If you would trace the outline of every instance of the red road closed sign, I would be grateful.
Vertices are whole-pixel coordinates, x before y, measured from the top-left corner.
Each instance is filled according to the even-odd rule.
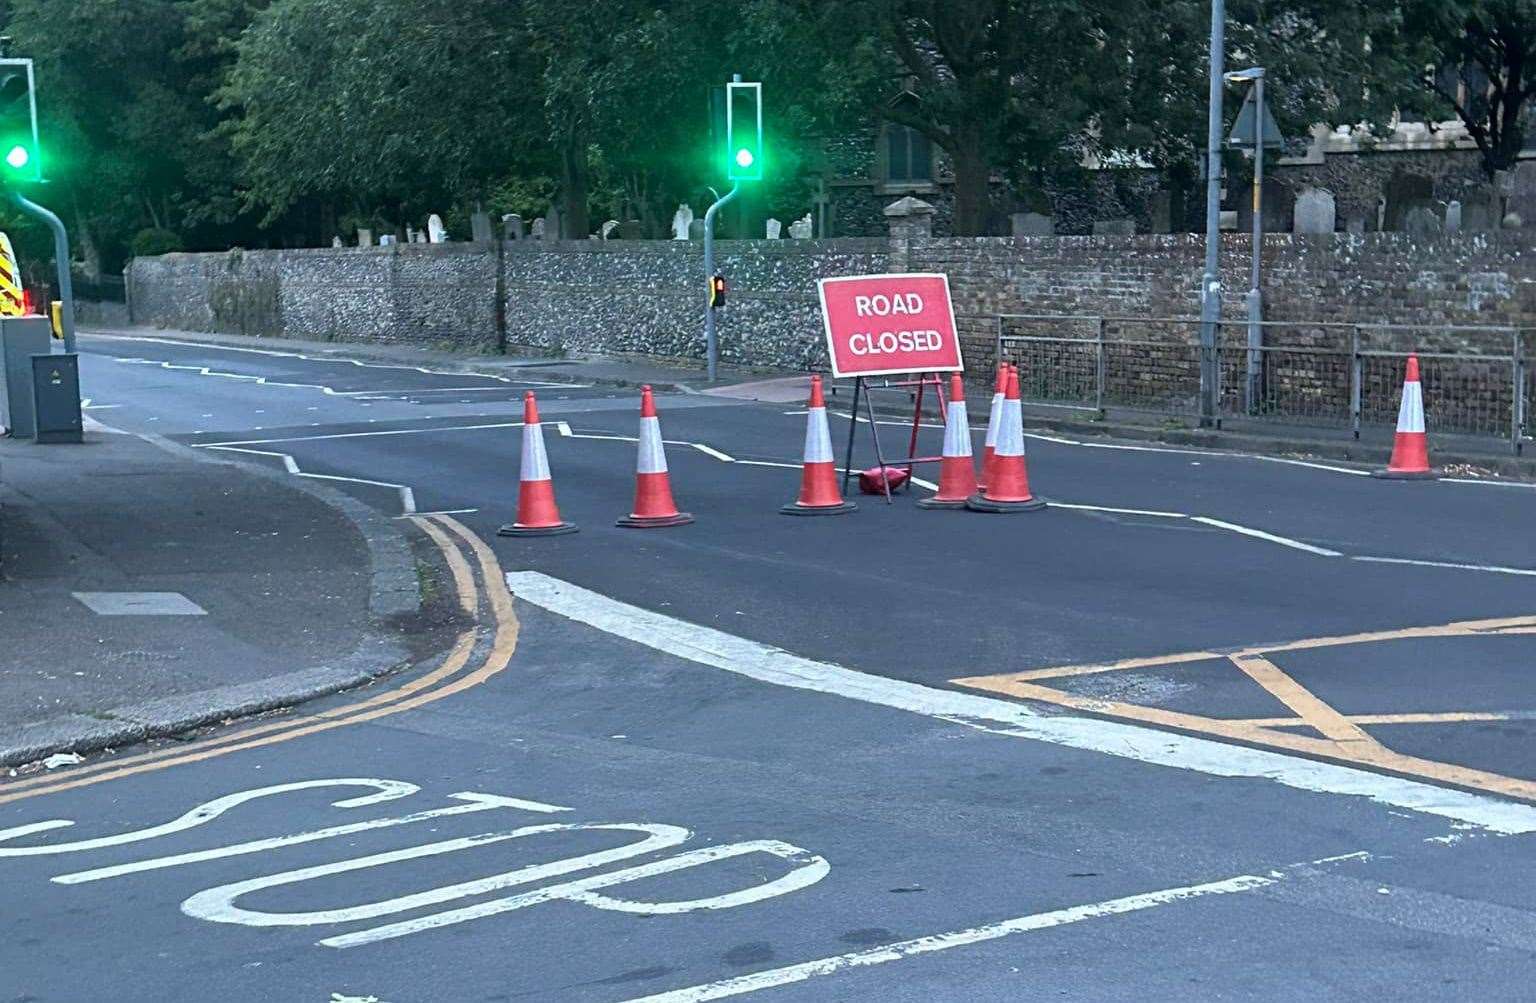
[[[963,372],[963,368],[946,274],[886,274],[829,278],[819,280],[820,299],[833,375],[838,377],[927,372]]]

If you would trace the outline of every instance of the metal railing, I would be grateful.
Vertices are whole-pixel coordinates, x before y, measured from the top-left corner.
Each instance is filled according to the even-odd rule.
[[[1201,414],[1200,374],[1206,350],[1199,343],[1200,318],[1005,314],[997,315],[997,357],[1019,365],[1022,398],[1029,404],[1095,412],[1138,411],[1201,419],[1219,425],[1226,418],[1349,429],[1357,439],[1364,426],[1395,423],[1407,356],[1418,354],[1429,431],[1506,438],[1518,454],[1527,436],[1527,403],[1534,388],[1525,361],[1525,330],[1509,326],[1357,324],[1330,322],[1265,321],[1263,346],[1247,345],[1247,320],[1222,320],[1213,349],[1218,382],[1215,415]]]

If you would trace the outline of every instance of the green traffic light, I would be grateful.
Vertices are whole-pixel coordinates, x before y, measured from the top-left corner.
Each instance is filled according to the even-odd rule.
[[[25,145],[16,144],[6,154],[4,159],[11,168],[19,170],[27,166],[30,160],[30,153]]]
[[[743,148],[738,150],[735,156],[735,161],[738,166],[744,169],[751,167],[754,162],[755,158],[750,149]]]

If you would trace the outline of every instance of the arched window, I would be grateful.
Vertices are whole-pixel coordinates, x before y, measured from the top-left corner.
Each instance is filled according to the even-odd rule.
[[[932,180],[931,145],[929,138],[908,126],[892,123],[887,126],[886,182],[891,183],[926,183]]]

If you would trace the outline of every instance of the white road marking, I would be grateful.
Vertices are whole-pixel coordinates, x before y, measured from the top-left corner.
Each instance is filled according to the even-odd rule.
[[[839,665],[811,660],[739,637],[632,606],[537,572],[508,572],[507,584],[517,599],[655,650],[775,685],[829,694],[951,721],[982,730],[1223,777],[1266,779],[1303,791],[1365,797],[1381,805],[1450,818],[1501,833],[1536,833],[1536,807],[1341,765],[1114,721],[1063,715],[1041,716],[1024,704],[870,675]]]
[[[1204,516],[1193,516],[1190,520],[1207,525],[1324,557],[1337,557],[1342,556],[1339,552],[1315,546],[1260,530]]]
[[[1078,503],[1068,503],[1052,500],[1048,503],[1052,507],[1073,510],[1092,511],[1118,514],[1177,519],[1185,519],[1190,517],[1186,514],[1177,512],[1157,510],[1149,510],[1091,505]]]
[[[1536,576],[1536,570],[1503,566],[1487,565],[1386,557],[1366,556],[1361,555],[1350,558],[1356,561],[1375,563],[1431,567],[1522,576]]]
[[[1029,932],[1138,911],[1207,896],[1242,893],[1274,884],[1277,879],[1253,875],[1243,875],[1215,882],[1156,891],[1019,917],[998,923],[907,940],[863,950],[633,999],[628,1003],[701,1003],[801,982],[855,968],[867,967]]]
[[[1536,483],[1500,480],[1465,478],[1441,477],[1439,481],[1445,483],[1464,484],[1480,486],[1488,486],[1529,489],[1536,489]]]
[[[733,457],[705,443],[699,442],[687,443],[693,448],[714,458],[723,462],[735,462]]]
[[[496,915],[548,901],[564,900],[602,909],[649,916],[679,914],[696,911],[735,908],[800,890],[816,883],[828,874],[831,867],[824,858],[778,840],[754,840],[697,849],[605,874],[588,877],[450,911],[320,940],[319,945],[339,948],[354,947]],[[769,881],[738,890],[701,899],[666,902],[637,901],[601,895],[595,890],[620,885],[753,853],[765,853],[797,865],[792,870]]]
[[[424,821],[475,813],[500,808],[508,808],[539,813],[571,812],[570,808],[516,798],[472,792],[460,792],[448,796],[465,803],[396,816],[334,826],[312,831],[244,842],[198,851],[184,853],[56,876],[50,880],[59,884],[78,884],[217,859],[263,852],[290,846]]]
[[[477,508],[462,508],[458,509],[438,510],[427,512],[423,512],[407,513],[393,517],[397,519],[407,519],[416,516],[450,515],[465,514],[472,514],[481,511]]]
[[[331,440],[425,434],[471,430],[518,428],[524,426],[522,421],[452,426],[386,430],[375,430],[359,432],[322,434],[203,443],[191,443],[195,448],[214,448],[281,443],[286,442]]]
[[[92,850],[148,840],[180,832],[206,824],[236,807],[254,800],[300,790],[333,787],[372,787],[376,793],[331,802],[333,807],[349,808],[370,806],[415,794],[420,790],[417,785],[401,781],[366,778],[341,778],[287,783],[230,794],[201,804],[177,818],[163,824],[119,834],[72,842],[39,846],[13,847],[0,846],[0,857],[38,856]],[[58,819],[0,830],[0,843],[29,834],[73,826],[74,821]]]
[[[275,458],[281,462],[288,473],[299,477],[348,483],[354,483],[396,490],[399,499],[403,515],[417,514],[413,488],[403,484],[360,478],[307,472],[301,469],[292,455],[280,452],[252,449],[220,444],[206,444],[202,448]]]

